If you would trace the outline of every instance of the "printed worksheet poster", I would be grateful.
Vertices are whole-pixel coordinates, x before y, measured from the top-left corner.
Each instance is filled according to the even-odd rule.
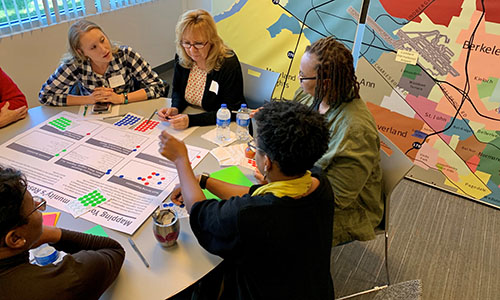
[[[50,206],[83,218],[103,226],[132,235],[137,229],[165,198],[170,194],[178,180],[177,172],[173,163],[159,154],[158,147],[160,128],[148,133],[121,127],[96,120],[82,120],[76,115],[66,112],[62,112],[45,122],[11,139],[0,146],[0,164],[22,170],[29,182],[28,188],[31,193],[45,198]],[[193,169],[207,155],[208,150],[188,145],[189,158]]]

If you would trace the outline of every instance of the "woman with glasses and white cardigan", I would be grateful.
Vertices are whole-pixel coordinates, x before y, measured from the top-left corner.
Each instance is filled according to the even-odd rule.
[[[245,101],[243,94],[243,80],[240,63],[235,53],[226,46],[218,34],[215,21],[207,11],[201,10],[186,11],[181,17],[176,27],[176,41],[177,53],[175,57],[175,62],[173,82],[172,103],[171,107],[161,109],[158,114],[159,118],[164,121],[168,121],[174,129],[183,129],[193,126],[215,125],[216,121],[216,112],[224,102],[230,110],[238,110]],[[188,105],[203,108],[204,113],[187,115],[182,113]]]

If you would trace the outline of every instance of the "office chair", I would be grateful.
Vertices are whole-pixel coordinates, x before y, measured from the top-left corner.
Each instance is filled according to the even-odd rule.
[[[388,243],[389,233],[388,235],[389,225],[390,199],[393,191],[395,188],[411,169],[413,165],[412,161],[386,137],[386,136],[379,132],[379,136],[381,144],[381,149],[380,153],[381,159],[381,165],[383,177],[383,189],[385,197],[384,202],[384,215],[381,222],[374,232],[378,235],[384,233],[385,241],[385,265],[387,280],[387,284],[381,287],[377,286],[371,289],[336,299],[339,300],[343,300],[380,290],[390,285],[390,280],[388,264]],[[388,148],[387,152],[384,150]]]
[[[243,79],[244,87],[244,96],[247,103],[247,107],[251,109],[255,109],[262,106],[265,102],[269,102],[271,100],[273,92],[280,74],[275,72],[266,70],[259,68],[240,62],[242,70]]]

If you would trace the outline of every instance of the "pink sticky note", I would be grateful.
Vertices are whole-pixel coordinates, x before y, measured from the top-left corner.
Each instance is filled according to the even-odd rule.
[[[51,226],[55,226],[58,220],[60,213],[61,212],[55,212],[51,213],[44,213],[42,214],[43,218],[43,225]]]

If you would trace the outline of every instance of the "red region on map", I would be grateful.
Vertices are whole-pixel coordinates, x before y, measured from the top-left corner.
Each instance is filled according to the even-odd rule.
[[[500,1],[496,0],[484,0],[485,20],[488,22],[500,23]],[[481,2],[481,0],[476,0],[476,10],[481,11],[483,10]]]
[[[464,0],[412,0],[380,0],[380,2],[384,8],[391,16],[405,19],[420,23],[422,18],[418,17],[423,11],[434,24],[448,26],[453,16],[459,16],[461,12],[462,8],[461,8]],[[481,0],[477,0],[480,6]],[[498,1],[496,0],[484,0],[487,1]],[[500,18],[500,14],[495,17]]]

